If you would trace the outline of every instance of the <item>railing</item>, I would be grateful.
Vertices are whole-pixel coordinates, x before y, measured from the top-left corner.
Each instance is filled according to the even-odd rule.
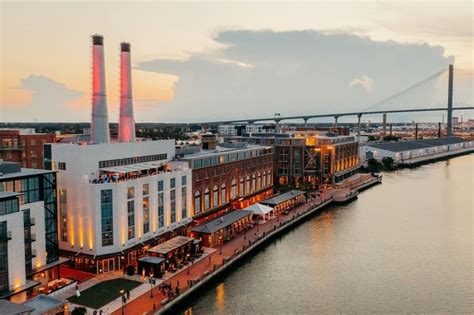
[[[30,253],[28,253],[25,255],[25,259],[31,259],[35,257],[36,257],[36,249],[32,249]]]
[[[29,234],[25,236],[25,243],[31,243],[36,241],[36,235],[33,233],[29,233]]]
[[[105,175],[101,176],[98,178],[94,179],[90,179],[89,182],[91,184],[98,184],[117,183],[124,182],[150,176],[153,176],[170,172],[183,171],[181,170],[185,170],[181,168],[178,168],[169,170],[165,171],[161,171],[148,173],[143,173],[136,175],[123,176],[111,175]]]
[[[10,231],[8,231],[5,233],[0,234],[0,241],[8,241],[12,239],[12,232]]]
[[[24,221],[24,227],[30,227],[35,225],[36,223],[36,222],[35,218],[30,218]]]

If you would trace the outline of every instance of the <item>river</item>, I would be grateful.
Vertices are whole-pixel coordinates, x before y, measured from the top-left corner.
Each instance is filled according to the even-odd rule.
[[[474,308],[473,226],[474,154],[419,167],[384,174],[383,183],[361,193],[358,200],[344,206],[330,207],[274,241],[236,268],[225,277],[216,281],[180,311],[189,314],[279,314],[342,313],[404,313],[408,312],[441,313],[470,313]]]

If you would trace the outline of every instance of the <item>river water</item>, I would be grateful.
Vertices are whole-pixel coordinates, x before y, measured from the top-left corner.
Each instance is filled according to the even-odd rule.
[[[181,310],[189,314],[277,314],[346,313],[403,313],[407,312],[442,313],[465,313],[474,311],[473,223],[474,155],[465,156],[391,173],[385,173],[382,184],[361,193],[356,201],[344,206],[331,207],[274,241],[236,268],[227,276],[215,282]]]

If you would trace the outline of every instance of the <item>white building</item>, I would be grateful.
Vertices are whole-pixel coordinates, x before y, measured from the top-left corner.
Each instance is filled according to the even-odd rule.
[[[360,157],[367,160],[373,158],[381,161],[385,157],[389,157],[393,159],[396,164],[412,164],[453,155],[474,151],[474,141],[455,137],[445,137],[447,138],[424,139],[420,140],[377,143],[370,143],[360,148]]]
[[[221,136],[236,136],[238,132],[237,127],[237,125],[229,124],[218,125],[218,135]]]
[[[58,170],[59,230],[59,248],[63,254],[72,258],[78,268],[98,273],[116,270],[135,263],[148,246],[157,244],[165,236],[169,237],[171,232],[191,221],[191,171],[185,162],[173,162],[175,155],[174,140],[160,140],[139,142],[88,144],[45,144],[45,167]]]
[[[57,248],[57,222],[55,172],[51,171],[32,169],[21,169],[19,163],[11,162],[0,162],[0,298],[7,298],[13,301],[20,302],[40,292],[47,293],[48,283],[61,279],[57,267],[66,260],[59,258]],[[72,282],[65,279],[60,285],[66,285]]]

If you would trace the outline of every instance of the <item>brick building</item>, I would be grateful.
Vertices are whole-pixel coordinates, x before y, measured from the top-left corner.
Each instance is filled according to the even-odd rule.
[[[43,145],[46,143],[52,143],[56,141],[56,137],[55,134],[51,134],[35,133],[34,130],[28,129],[4,129],[0,131],[0,159],[7,161],[16,162],[20,163],[22,168],[35,168],[39,169],[43,168]]]
[[[209,220],[231,210],[244,208],[259,201],[266,199],[273,194],[273,149],[269,146],[264,146],[240,144],[236,145],[223,144],[214,147],[204,143],[208,150],[200,149],[196,152],[184,155],[181,159],[188,162],[192,171],[193,185],[193,219],[201,223]]]

